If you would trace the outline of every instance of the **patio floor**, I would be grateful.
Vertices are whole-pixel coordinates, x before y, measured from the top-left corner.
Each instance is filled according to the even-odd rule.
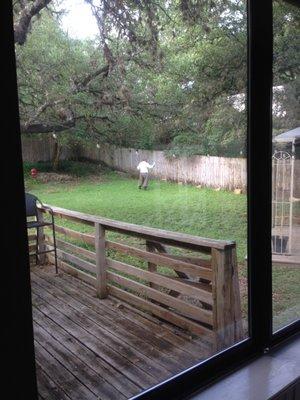
[[[31,276],[36,362],[39,395],[40,399],[80,400],[99,399],[104,400],[127,399],[187,368],[209,356],[211,350],[198,338],[192,338],[187,333],[159,320],[151,315],[140,311],[112,297],[102,300],[96,298],[94,289],[81,281],[65,273],[54,274],[54,266],[32,267]]]

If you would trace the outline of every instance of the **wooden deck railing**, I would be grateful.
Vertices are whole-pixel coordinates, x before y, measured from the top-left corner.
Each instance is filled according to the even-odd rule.
[[[58,264],[60,268],[94,286],[99,297],[104,298],[110,295],[118,298],[140,309],[150,312],[154,315],[213,343],[216,350],[226,347],[241,339],[242,335],[241,312],[235,242],[210,239],[127,223],[108,219],[56,207],[52,207],[56,222]],[[117,232],[124,235],[141,239],[144,245],[144,249],[108,239],[106,232]],[[57,224],[59,217],[94,227],[94,234],[83,233]],[[168,253],[166,246],[194,251],[197,255],[178,255]],[[146,262],[144,268],[128,263],[132,258]],[[50,236],[45,235],[47,248],[52,244]],[[93,251],[83,248],[80,243],[88,244]],[[116,260],[116,255],[122,256],[122,261]],[[49,254],[50,261],[54,257]]]

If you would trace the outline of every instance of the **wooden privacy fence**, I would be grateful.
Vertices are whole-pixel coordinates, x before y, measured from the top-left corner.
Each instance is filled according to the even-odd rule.
[[[145,311],[150,312],[159,318],[211,342],[216,350],[229,346],[242,338],[242,324],[235,242],[209,239],[112,220],[52,206],[56,220],[62,218],[94,227],[94,234],[84,233],[56,224],[55,228],[58,235],[57,244],[58,266],[67,272],[94,286],[100,298],[106,298],[109,294]],[[123,235],[140,239],[144,243],[144,248],[125,244],[120,240],[116,241],[108,240],[106,232],[116,232]],[[188,255],[169,254],[166,244],[170,250],[176,248],[188,250]],[[144,267],[131,265],[132,259],[145,261]],[[51,247],[51,238],[45,234],[47,248]],[[116,260],[116,256],[123,257],[122,261]],[[52,256],[48,255],[49,259],[53,261]]]
[[[21,139],[22,141],[22,155],[23,161],[32,163],[39,162],[50,162],[53,158],[55,143],[55,141],[50,134],[48,135],[43,135],[40,137],[27,137],[26,135],[22,135]],[[60,154],[60,160],[68,160],[74,158],[74,152],[70,147],[62,146]]]
[[[132,174],[137,174],[137,166],[140,161],[145,160],[157,163],[151,172],[151,176],[160,179],[169,180],[177,182],[190,183],[206,187],[219,188],[232,190],[239,188],[245,191],[247,183],[247,167],[245,158],[235,158],[211,156],[202,156],[198,155],[189,157],[166,157],[165,152],[156,150],[137,150],[129,148],[122,148],[103,144],[98,148],[95,144],[82,147],[80,152],[82,157],[96,161],[102,161],[113,168],[122,171],[128,172]]]
[[[151,175],[156,178],[178,182],[190,183],[207,187],[227,189],[231,190],[239,188],[246,192],[247,180],[247,165],[245,158],[236,158],[207,156],[177,157],[166,158],[164,151],[152,150],[137,150],[129,148],[122,148],[103,144],[98,148],[96,143],[80,147],[75,150],[62,145],[60,160],[67,160],[81,158],[93,161],[103,161],[112,168],[133,174],[137,174],[137,165],[143,159],[156,162],[155,168],[151,171]],[[44,161],[51,161],[53,157],[54,139],[49,135],[45,137],[44,134],[42,138],[22,137],[22,149],[23,161],[33,162]],[[295,197],[300,198],[300,159],[295,160],[295,178],[294,193]]]

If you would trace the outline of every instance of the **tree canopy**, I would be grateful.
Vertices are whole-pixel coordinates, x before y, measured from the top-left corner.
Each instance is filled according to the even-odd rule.
[[[146,149],[165,149],[173,154],[183,155],[204,154],[238,156],[245,153],[246,124],[245,101],[247,70],[247,33],[245,0],[85,0],[90,6],[99,28],[99,34],[95,40],[76,40],[70,37],[61,28],[59,6],[52,0],[16,0],[14,5],[15,17],[15,35],[22,134],[45,133],[54,133],[71,141],[95,139],[100,142]],[[275,93],[277,108],[274,113],[274,125],[276,129],[293,128],[299,124],[298,98],[299,94],[299,54],[296,50],[299,43],[299,11],[278,1],[274,3],[274,84],[278,89]]]

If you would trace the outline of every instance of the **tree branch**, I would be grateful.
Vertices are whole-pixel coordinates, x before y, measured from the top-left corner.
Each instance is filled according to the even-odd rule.
[[[30,26],[31,21],[33,17],[37,15],[40,11],[49,5],[52,0],[36,0],[31,3],[24,6],[22,2],[23,7],[19,13],[19,17],[14,27],[14,31],[15,43],[22,45],[25,43]]]
[[[75,120],[74,120],[61,124],[53,124],[41,123],[25,124],[21,124],[21,133],[24,134],[45,133],[54,133],[65,131],[75,126]]]

